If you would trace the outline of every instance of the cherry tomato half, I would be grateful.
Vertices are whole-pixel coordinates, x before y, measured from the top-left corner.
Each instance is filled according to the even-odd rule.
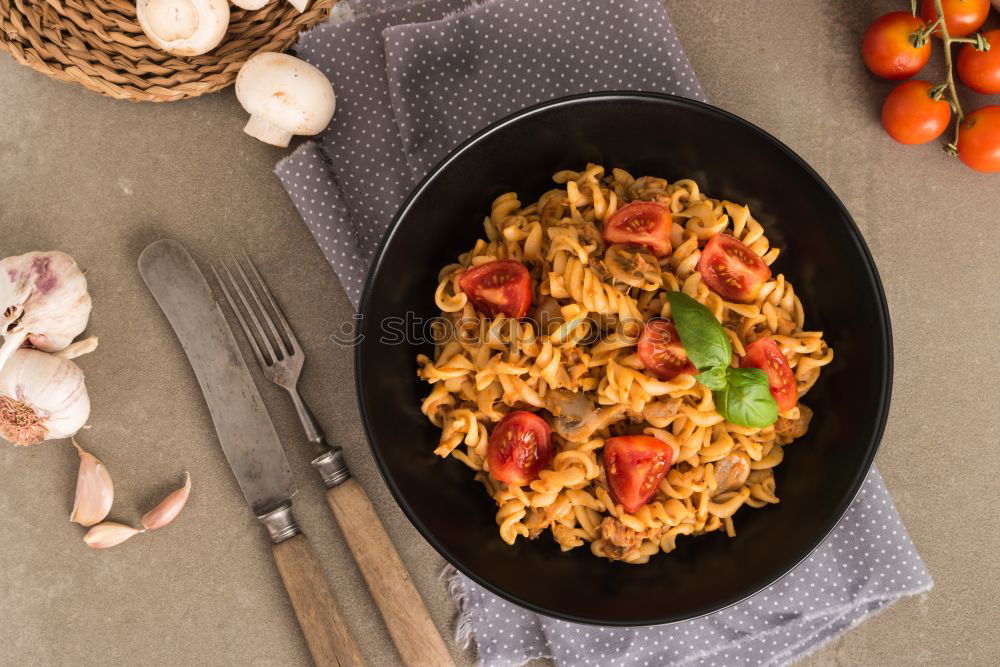
[[[768,377],[769,385],[772,395],[776,401],[779,412],[784,412],[795,406],[798,400],[798,392],[796,379],[786,359],[780,350],[776,342],[771,338],[760,338],[747,346],[746,353],[741,362],[741,368],[757,368],[765,371]]]
[[[931,141],[941,135],[948,125],[951,118],[951,107],[945,99],[934,100],[929,93],[933,86],[929,81],[911,80],[898,85],[887,97],[883,105],[881,117],[883,126],[892,138],[901,144],[921,144]]]
[[[706,285],[713,291],[729,301],[749,303],[755,299],[761,288],[771,275],[770,269],[760,257],[747,246],[733,237],[725,234],[718,234],[710,239],[702,251],[701,257],[697,265],[697,269]]]
[[[964,37],[978,30],[986,20],[990,7],[990,0],[942,0],[942,7],[948,32],[951,37]],[[934,0],[922,0],[920,15],[928,24],[931,24],[938,18]],[[940,31],[936,30],[934,34],[940,38]]]
[[[682,373],[693,373],[697,370],[690,361],[682,344],[675,326],[671,320],[657,318],[649,321],[645,326],[640,336],[637,346],[638,356],[645,369],[661,380],[669,380]]]
[[[923,26],[924,22],[907,12],[900,11],[886,14],[875,20],[865,33],[862,45],[862,56],[867,67],[878,76],[889,79],[905,79],[917,73],[929,60],[931,53],[931,45],[929,40],[920,47],[914,47],[909,40],[910,35]]]
[[[612,496],[630,514],[635,513],[650,499],[669,470],[673,455],[673,450],[667,443],[650,436],[641,435],[610,437],[605,442],[603,450],[604,465]]]
[[[977,51],[973,44],[966,44],[962,46],[957,59],[957,71],[962,82],[973,91],[983,94],[995,94],[1000,93],[1000,29],[995,29],[982,34],[991,47],[988,51]]]
[[[979,109],[967,115],[962,122],[957,146],[959,158],[972,169],[983,172],[1000,172],[1000,105],[990,105]]]
[[[510,413],[497,423],[490,435],[487,454],[491,475],[497,480],[512,485],[523,486],[536,479],[540,470],[548,464],[552,457],[550,430],[548,424],[540,417],[527,411],[515,411]]]
[[[522,263],[512,260],[494,260],[465,271],[459,278],[459,287],[468,297],[476,309],[488,315],[493,316],[502,313],[512,318],[521,318],[529,311],[533,301],[530,275],[527,268]]]
[[[669,255],[671,251],[670,235],[672,227],[672,218],[669,208],[661,204],[653,202],[633,202],[616,211],[605,223],[603,232],[604,240],[609,244],[637,244],[649,248],[653,254],[659,257]]]

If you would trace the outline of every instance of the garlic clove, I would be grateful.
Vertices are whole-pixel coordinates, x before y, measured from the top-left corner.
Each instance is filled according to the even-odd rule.
[[[104,522],[94,526],[85,534],[84,539],[85,543],[92,548],[97,549],[103,549],[115,546],[122,543],[137,534],[145,532],[123,524],[112,522]]]
[[[0,369],[0,436],[16,445],[33,445],[52,439],[60,439],[73,436],[85,425],[90,413],[90,403],[84,380],[84,374],[74,362],[33,349],[18,349],[11,357],[6,366]]]
[[[142,526],[148,530],[156,530],[165,526],[174,521],[187,502],[191,488],[191,479],[189,473],[185,472],[185,480],[184,485],[171,493],[155,507],[142,516]]]
[[[272,0],[231,0],[233,5],[245,10],[256,10],[262,8]]]
[[[287,0],[291,5],[301,13],[305,11],[308,6],[310,0]]]
[[[102,521],[108,514],[112,506],[114,491],[112,480],[106,467],[97,457],[82,449],[74,439],[72,443],[79,453],[80,461],[74,505],[69,521],[85,526],[92,526]]]
[[[74,359],[94,351],[98,348],[99,340],[95,335],[73,343],[61,350],[51,353],[54,356],[61,359]]]
[[[0,370],[15,352],[26,343],[35,348],[47,352],[53,352],[66,348],[87,326],[92,306],[85,276],[71,256],[58,251],[45,252],[33,252],[0,260],[0,334],[4,339],[0,352]]]

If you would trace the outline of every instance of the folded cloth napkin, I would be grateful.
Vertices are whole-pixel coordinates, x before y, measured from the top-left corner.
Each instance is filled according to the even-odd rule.
[[[375,246],[411,187],[454,146],[490,122],[533,103],[573,93],[606,89],[640,89],[667,92],[704,100],[703,93],[676,38],[666,12],[656,0],[498,0],[478,5],[463,0],[434,0],[418,5],[395,5],[389,0],[354,0],[354,12],[368,15],[349,22],[315,28],[301,38],[297,53],[323,70],[337,87],[339,109],[330,128],[314,143],[306,143],[279,164],[275,170],[356,307]],[[848,513],[826,542],[792,573],[745,602],[703,618],[667,626],[627,629],[584,626],[539,616],[504,601],[451,569],[448,585],[460,608],[457,636],[461,644],[474,639],[482,665],[519,665],[533,658],[548,657],[562,664],[626,665],[663,664],[784,664],[804,655],[902,597],[929,590],[933,583],[902,525],[878,471],[873,469]]]

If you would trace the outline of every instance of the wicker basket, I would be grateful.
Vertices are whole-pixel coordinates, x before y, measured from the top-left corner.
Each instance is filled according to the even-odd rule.
[[[10,52],[16,60],[56,79],[78,83],[91,90],[116,98],[139,102],[169,102],[213,92],[233,83],[241,66],[255,53],[267,51],[285,51],[293,45],[300,31],[326,20],[336,0],[313,0],[307,10],[301,14],[285,0],[273,0],[262,9],[249,11],[233,7],[229,29],[222,43],[208,54],[189,58],[173,56],[153,47],[139,27],[133,2],[125,0],[0,0],[0,48]]]

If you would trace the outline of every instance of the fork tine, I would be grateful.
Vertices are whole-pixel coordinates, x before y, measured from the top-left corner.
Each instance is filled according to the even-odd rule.
[[[262,352],[247,323],[240,310],[235,303],[225,282],[216,269],[215,265],[211,264],[211,269],[226,298],[232,310],[235,314],[254,352],[259,364],[262,368],[268,366],[263,356]]]
[[[245,307],[248,314],[252,320],[260,337],[261,341],[266,348],[273,363],[280,361],[257,316],[225,261],[221,261],[222,265],[230,279],[232,287]]]
[[[242,250],[243,255],[260,286],[272,309],[278,318],[287,337],[292,346],[294,351],[301,351],[301,347],[294,332],[280,307],[274,298],[268,286],[254,263],[245,250]]]
[[[278,332],[272,317],[262,302],[258,294],[258,289],[254,287],[239,261],[236,257],[232,257],[233,262],[248,288],[265,321],[273,335],[277,345],[282,348],[283,356],[287,356],[293,352],[285,344],[284,340]]]

